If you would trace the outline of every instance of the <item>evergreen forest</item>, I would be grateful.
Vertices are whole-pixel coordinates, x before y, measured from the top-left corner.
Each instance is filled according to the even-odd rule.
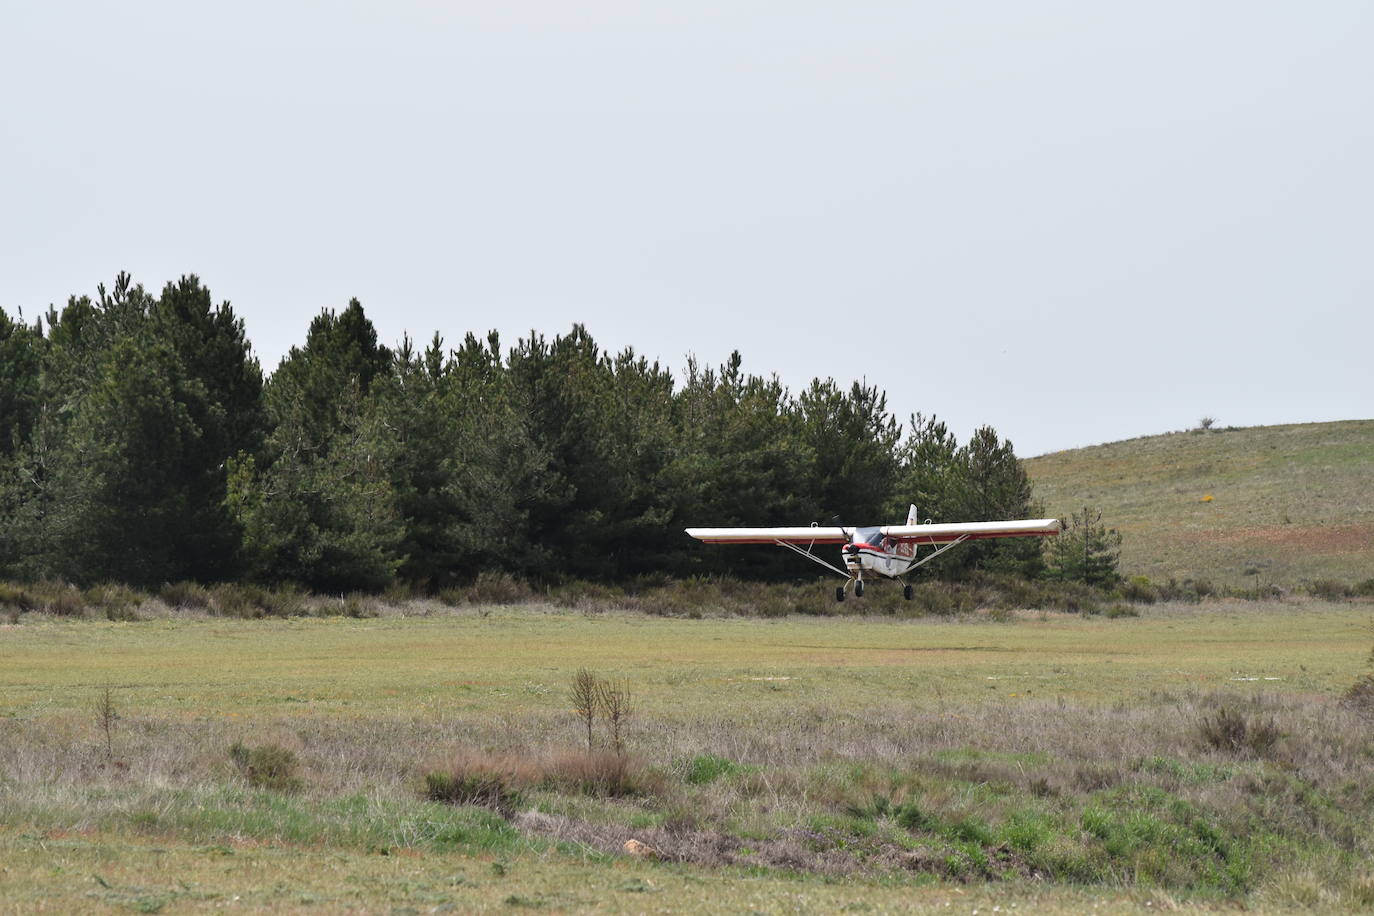
[[[747,373],[738,351],[719,367],[688,362],[680,376],[632,351],[604,352],[582,325],[549,339],[536,331],[508,346],[494,334],[383,345],[359,301],[322,312],[269,376],[256,361],[242,320],[195,276],[185,276],[154,295],[123,273],[94,297],[77,296],[32,323],[0,310],[0,578],[150,586],[176,581],[290,583],[322,592],[379,591],[398,585],[434,590],[495,570],[538,582],[628,582],[647,576],[731,575],[760,579],[794,579],[816,571],[784,551],[703,546],[682,534],[685,526],[901,522],[910,502],[937,522],[1038,516],[1028,479],[1009,442],[985,426],[962,444],[935,416],[892,417],[884,392],[865,383],[815,379],[800,393],[791,392],[773,375]],[[952,577],[980,567],[1036,576],[1045,572],[1039,538],[965,545],[932,565],[934,574]]]

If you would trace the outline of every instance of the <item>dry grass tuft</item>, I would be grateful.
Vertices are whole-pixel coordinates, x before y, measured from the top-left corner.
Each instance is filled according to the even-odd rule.
[[[547,782],[561,789],[578,791],[592,796],[617,798],[650,793],[651,785],[644,768],[631,756],[609,750],[577,751],[551,753],[543,762]]]

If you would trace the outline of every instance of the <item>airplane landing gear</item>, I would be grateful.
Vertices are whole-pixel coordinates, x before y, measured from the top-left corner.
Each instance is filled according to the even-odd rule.
[[[861,597],[864,595],[864,582],[861,578],[855,581],[855,597]]]
[[[835,596],[837,602],[844,602],[846,590],[844,586],[843,586],[836,587]]]
[[[905,584],[903,591],[903,598],[908,601],[912,600],[914,592],[913,586],[910,584]]]

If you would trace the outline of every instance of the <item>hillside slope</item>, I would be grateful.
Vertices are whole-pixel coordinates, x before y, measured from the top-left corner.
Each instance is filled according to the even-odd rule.
[[[1024,462],[1046,512],[1064,517],[1086,505],[1101,509],[1104,522],[1122,532],[1122,572],[1147,575],[1154,580],[1206,578],[1219,584],[1292,583],[1328,577],[1350,583],[1374,577],[1374,420],[1191,431],[1146,437],[1039,456]]]

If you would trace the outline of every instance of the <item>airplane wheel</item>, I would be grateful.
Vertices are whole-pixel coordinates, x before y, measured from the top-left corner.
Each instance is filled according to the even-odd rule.
[[[842,586],[836,588],[835,597],[837,602],[843,602],[845,598],[845,588]]]
[[[855,593],[856,597],[862,597],[864,593],[864,584],[863,580],[857,580],[855,584]]]
[[[904,586],[903,595],[904,599],[909,601],[913,599],[914,590],[912,584],[908,584]]]

